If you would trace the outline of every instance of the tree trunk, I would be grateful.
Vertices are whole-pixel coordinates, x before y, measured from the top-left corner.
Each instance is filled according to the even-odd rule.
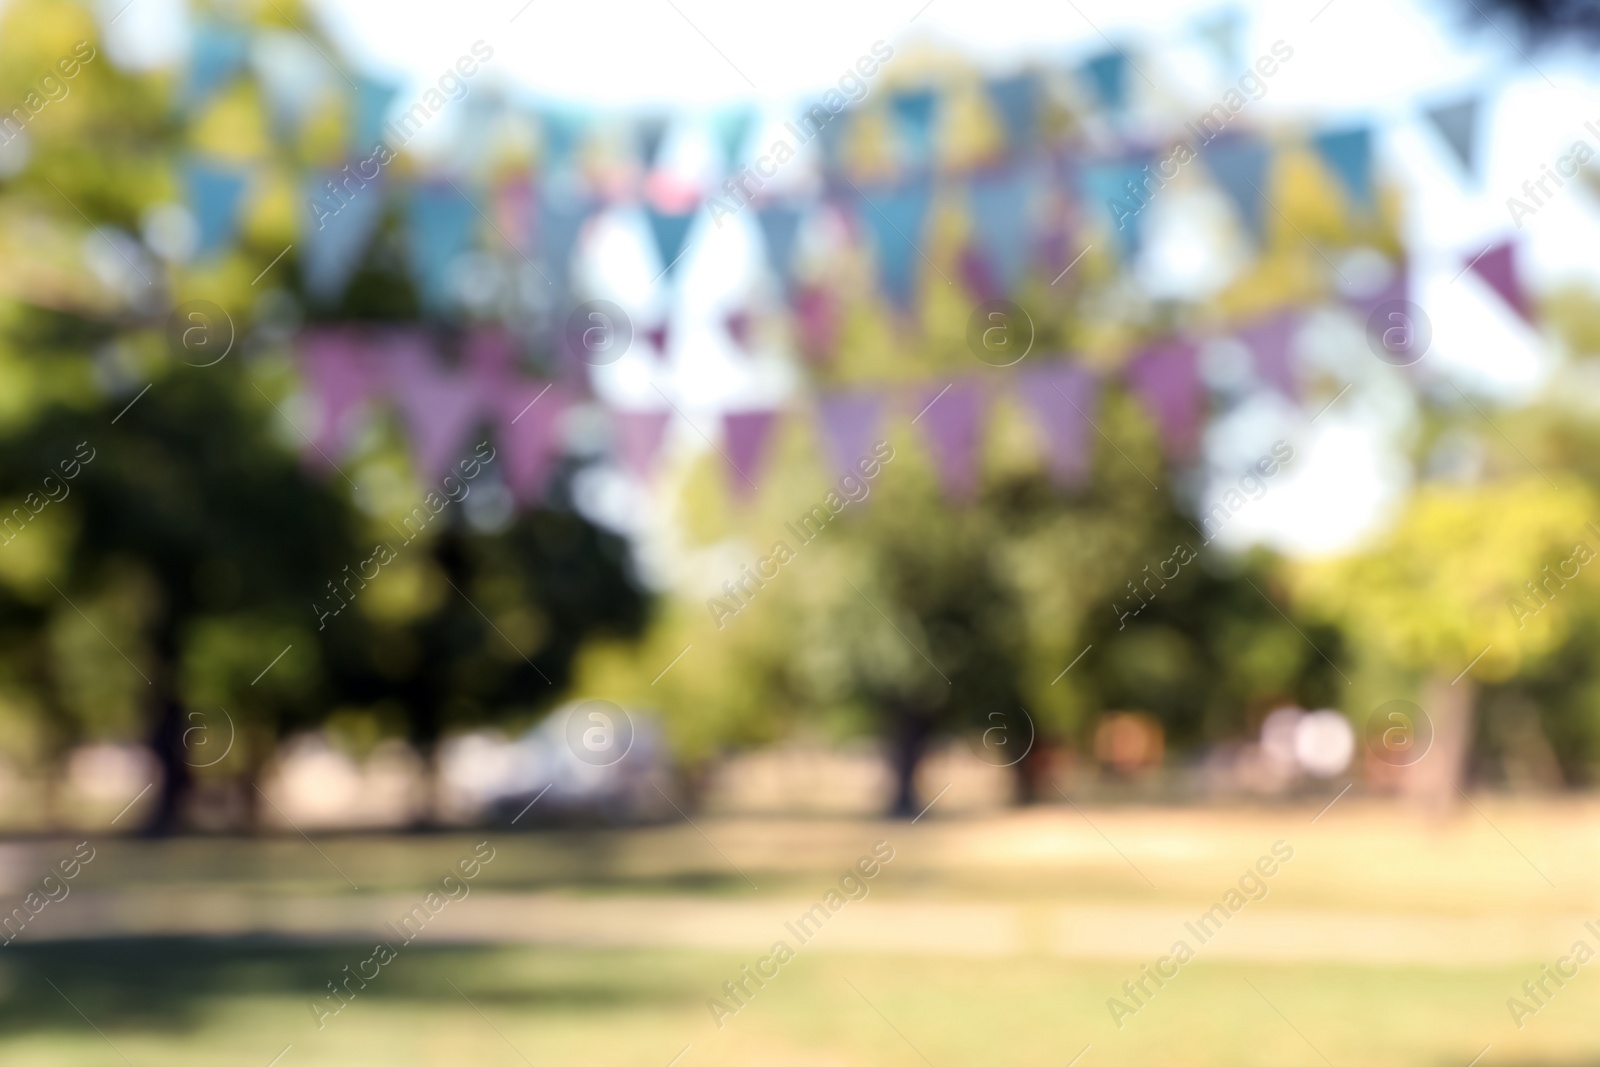
[[[192,781],[184,740],[186,725],[182,708],[175,695],[163,691],[158,698],[157,720],[152,740],[152,747],[160,765],[161,775],[155,813],[144,832],[151,836],[170,836],[181,830],[184,811],[190,792]]]
[[[1441,674],[1430,679],[1423,688],[1421,706],[1432,724],[1433,736],[1430,750],[1406,771],[1401,780],[1401,791],[1406,798],[1429,814],[1442,815],[1454,807],[1463,787],[1474,734],[1474,710],[1477,686],[1468,676],[1453,682]]]
[[[920,814],[916,785],[916,772],[928,749],[932,731],[931,717],[909,705],[896,705],[895,731],[891,751],[892,766],[895,777],[895,796],[890,814],[896,818],[914,818]]]

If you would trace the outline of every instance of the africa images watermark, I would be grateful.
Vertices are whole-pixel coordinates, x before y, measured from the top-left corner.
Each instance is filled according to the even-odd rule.
[[[1541,164],[1541,174],[1522,183],[1521,190],[1527,200],[1521,200],[1514,196],[1507,198],[1506,205],[1511,219],[1519,230],[1523,227],[1525,218],[1535,215],[1555,194],[1546,184],[1554,181],[1556,192],[1565,186],[1562,176],[1571,179],[1578,177],[1582,167],[1594,157],[1595,149],[1585,140],[1574,141],[1567,153],[1557,158],[1553,171],[1549,163]],[[1600,140],[1600,125],[1591,119],[1583,127]]]
[[[1525,980],[1521,987],[1526,1000],[1515,997],[1508,998],[1506,1004],[1512,1020],[1520,1031],[1524,1028],[1528,1017],[1536,1015],[1565,987],[1566,981],[1576,978],[1581,968],[1596,957],[1596,950],[1586,941],[1580,938],[1572,946],[1569,954],[1558,959],[1553,964],[1542,964],[1538,978]],[[1585,929],[1600,940],[1600,929],[1593,920],[1585,923]],[[1549,987],[1553,981],[1555,990]]]
[[[820,103],[812,105],[802,117],[798,129],[792,121],[785,121],[784,126],[796,143],[784,138],[773,141],[768,152],[755,161],[753,174],[749,165],[743,165],[723,185],[728,199],[710,196],[705,204],[718,228],[752,202],[768,180],[776,176],[779,168],[795,157],[797,149],[821,135],[825,127],[850,104],[859,104],[868,94],[868,79],[874,76],[895,54],[892,46],[880,39],[870,46],[870,55],[863,55],[837,79],[837,88],[830,88],[823,95]]]
[[[58,479],[54,474],[45,476],[40,484],[45,496],[30,491],[24,498],[22,506],[14,508],[0,523],[0,536],[5,537],[0,547],[7,547],[36,516],[45,510],[51,502],[63,502],[70,493],[69,482],[81,473],[82,468],[95,458],[98,452],[85,441],[79,443],[72,458],[61,460],[58,465],[62,477]],[[17,523],[16,530],[11,529],[13,522]],[[84,451],[87,447],[89,455],[85,456]]]
[[[0,928],[5,936],[0,948],[10,944],[35,917],[51,904],[65,900],[71,891],[67,884],[81,872],[82,868],[95,858],[96,850],[86,841],[78,844],[70,857],[60,860],[52,872],[42,877],[38,888],[26,894],[21,904],[0,920]]]
[[[1523,582],[1523,591],[1536,607],[1530,607],[1522,600],[1515,597],[1508,598],[1507,605],[1520,630],[1525,628],[1527,618],[1536,616],[1552,603],[1560,589],[1564,589],[1567,583],[1578,578],[1582,568],[1596,557],[1596,551],[1585,541],[1578,541],[1571,556],[1555,565],[1546,564],[1542,570],[1542,578],[1537,582],[1530,580]],[[1600,540],[1600,532],[1592,522],[1586,524],[1586,529]],[[1551,573],[1553,565],[1556,573]]]
[[[394,160],[399,149],[405,146],[447,103],[465,99],[470,91],[468,80],[495,55],[493,48],[481,39],[470,45],[470,55],[463,55],[437,79],[436,85],[428,88],[394,121],[384,124],[385,137],[377,142],[368,157],[355,163],[356,172],[352,173],[350,163],[339,172],[338,181],[330,180],[325,183],[332,203],[319,197],[308,198],[307,204],[320,230],[324,228],[328,219],[339,214],[369,182],[377,180],[383,169]]]
[[[80,41],[75,44],[71,53],[56,61],[55,68],[61,73],[48,72],[39,79],[37,89],[30,89],[24,96],[21,103],[0,119],[0,145],[9,144],[23,133],[30,122],[52,102],[59,102],[69,95],[70,87],[67,83],[81,72],[83,66],[95,59],[98,53],[87,41]]]

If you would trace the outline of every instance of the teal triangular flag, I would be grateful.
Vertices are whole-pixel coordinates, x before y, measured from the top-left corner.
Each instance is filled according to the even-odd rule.
[[[1244,16],[1238,9],[1228,9],[1204,19],[1197,27],[1199,34],[1215,52],[1224,65],[1231,69],[1243,66],[1244,62],[1241,44]]]
[[[754,111],[747,107],[740,106],[723,110],[712,119],[715,135],[722,152],[726,166],[731,169],[737,166],[744,146],[755,117]]]
[[[395,86],[373,79],[365,75],[358,75],[354,106],[354,114],[351,126],[351,149],[364,155],[373,151],[383,137],[382,132],[387,112],[398,91]]]
[[[1425,115],[1446,143],[1466,174],[1474,179],[1478,176],[1477,165],[1478,119],[1481,101],[1475,96],[1457,102],[1426,109]]]
[[[663,272],[670,277],[674,273],[684,249],[690,227],[699,205],[692,206],[681,212],[668,212],[660,210],[652,205],[646,205],[647,219],[663,265]]]
[[[1126,262],[1136,256],[1140,247],[1142,206],[1129,187],[1140,191],[1144,177],[1145,161],[1137,159],[1128,161],[1090,164],[1083,168],[1080,178],[1080,194],[1085,202],[1087,217],[1101,219],[1117,244],[1120,256]]]
[[[198,230],[197,255],[204,257],[222,248],[232,241],[247,181],[247,172],[199,160],[191,160],[185,165],[183,179],[189,207],[196,221]]]
[[[1267,168],[1270,161],[1270,151],[1266,145],[1251,137],[1246,136],[1212,143],[1205,148],[1203,156],[1219,184],[1236,206],[1251,234],[1259,243],[1264,236],[1263,209],[1266,199]]]
[[[436,311],[448,308],[452,294],[450,288],[453,266],[458,257],[472,248],[480,218],[476,206],[452,182],[420,184],[413,190],[409,205],[408,232],[410,259],[420,298],[425,307]]]
[[[1336,174],[1354,203],[1363,210],[1370,210],[1375,206],[1372,167],[1370,130],[1366,126],[1352,129],[1319,134],[1313,138],[1314,147],[1323,160]]]
[[[241,69],[247,60],[249,51],[249,36],[241,26],[205,20],[194,28],[182,99],[190,109],[203,104]]]
[[[1126,104],[1127,61],[1121,52],[1114,50],[1091,58],[1084,64],[1083,72],[1103,107],[1113,114],[1121,114]]]

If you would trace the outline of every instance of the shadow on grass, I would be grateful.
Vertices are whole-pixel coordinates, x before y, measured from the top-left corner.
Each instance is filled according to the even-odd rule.
[[[373,943],[353,942],[347,945],[304,944],[261,938],[115,938],[28,945],[18,941],[0,950],[0,1033],[13,1036],[27,1032],[82,1030],[86,1019],[103,1030],[128,1029],[190,1031],[201,1030],[216,1003],[236,999],[266,998],[302,1004],[295,1009],[309,1025],[312,1014],[305,1004],[329,994],[328,982],[344,978],[373,953]],[[418,1004],[449,1005],[469,1012],[463,993],[479,1006],[492,1004],[525,1012],[602,1012],[630,1006],[679,1006],[694,1001],[692,977],[668,960],[631,953],[578,953],[524,947],[412,946],[406,947],[363,988],[357,982],[352,1010],[362,1005],[404,1009]]]

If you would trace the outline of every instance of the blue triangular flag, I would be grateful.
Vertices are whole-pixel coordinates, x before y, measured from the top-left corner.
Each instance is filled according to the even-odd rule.
[[[897,185],[876,187],[870,195],[864,191],[858,195],[857,217],[872,236],[875,247],[880,284],[885,295],[901,310],[908,310],[913,302],[917,277],[916,262],[923,255],[918,247],[931,200],[932,188],[927,176],[922,176]]]
[[[1032,193],[1035,184],[1033,168],[1019,165],[995,171],[977,173],[971,177],[968,191],[974,241],[982,254],[988,269],[994,272],[994,280],[1005,294],[1013,292],[1021,276],[1030,263],[1032,247],[1031,220]]]
[[[1476,97],[1470,97],[1456,102],[1427,109],[1425,113],[1430,122],[1445,141],[1454,156],[1469,177],[1477,178],[1477,149],[1479,122],[1480,100]]]
[[[306,292],[322,303],[336,302],[362,260],[371,237],[382,216],[384,201],[381,179],[366,182],[364,186],[336,185],[345,178],[339,171],[328,171],[308,179],[307,200],[323,209],[313,212],[314,220],[303,233],[302,271]],[[337,198],[329,189],[330,183],[341,190]]]
[[[755,117],[754,111],[748,107],[737,106],[720,111],[713,119],[714,131],[726,165],[731,169],[737,165]]]
[[[1252,236],[1260,243],[1264,235],[1263,207],[1266,201],[1267,170],[1270,160],[1270,148],[1253,137],[1241,136],[1213,142],[1205,147],[1203,155],[1216,180],[1236,206]]]
[[[1198,26],[1199,33],[1213,49],[1224,65],[1231,71],[1244,65],[1241,40],[1244,18],[1243,13],[1236,9],[1228,9],[1202,20]]]
[[[1121,114],[1126,104],[1127,68],[1128,62],[1121,52],[1113,50],[1093,57],[1084,63],[1083,70],[1084,74],[1102,105],[1113,114]]]
[[[635,134],[640,163],[643,169],[647,171],[653,167],[669,127],[669,121],[666,116],[653,115],[641,117],[636,121]]]
[[[934,116],[938,98],[932,89],[893,93],[889,103],[911,160],[917,163],[926,160],[932,153]]]
[[[1033,139],[1037,109],[1037,81],[1031,73],[1025,72],[1008,78],[992,80],[986,86],[990,100],[1000,116],[1006,132],[1008,150],[1014,152],[1026,146]]]
[[[242,27],[213,21],[202,21],[194,27],[189,59],[182,97],[187,107],[194,108],[203,104],[242,68],[248,56],[249,36]]]
[[[1336,174],[1354,203],[1363,210],[1370,210],[1375,204],[1373,182],[1370,130],[1364,126],[1352,129],[1318,134],[1313,139],[1314,147],[1323,160]]]
[[[220,249],[232,241],[247,181],[246,172],[199,160],[191,160],[185,165],[183,177],[187,200],[198,229],[197,254],[203,257]]]
[[[537,243],[542,269],[550,282],[560,290],[565,292],[571,272],[572,256],[583,226],[594,209],[594,203],[575,185],[560,181],[546,180],[540,186],[538,198]]]
[[[1085,204],[1087,217],[1104,225],[1117,244],[1121,257],[1126,261],[1136,256],[1141,245],[1141,224],[1143,209],[1139,199],[1129,190],[1130,185],[1143,196],[1144,160],[1136,160],[1088,164],[1080,171],[1080,191]]]
[[[452,269],[457,259],[473,247],[480,218],[476,206],[452,183],[420,183],[412,191],[408,207],[408,250],[419,297],[424,306],[436,312],[450,307]]]
[[[667,212],[647,204],[646,212],[651,232],[660,256],[663,270],[669,277],[674,274],[680,258],[683,253],[690,226],[698,210],[698,204],[679,212]]]
[[[541,161],[547,173],[561,170],[569,163],[585,131],[586,123],[581,115],[567,110],[545,109],[539,112],[541,136]]]
[[[350,130],[352,151],[365,155],[371,152],[383,138],[383,128],[388,110],[398,90],[395,86],[371,78],[365,75],[357,75],[357,89],[354,101],[354,112]]]
[[[794,261],[799,227],[802,217],[802,210],[798,206],[784,203],[774,203],[758,207],[756,213],[766,246],[769,260],[775,272],[786,288],[792,285]]]

